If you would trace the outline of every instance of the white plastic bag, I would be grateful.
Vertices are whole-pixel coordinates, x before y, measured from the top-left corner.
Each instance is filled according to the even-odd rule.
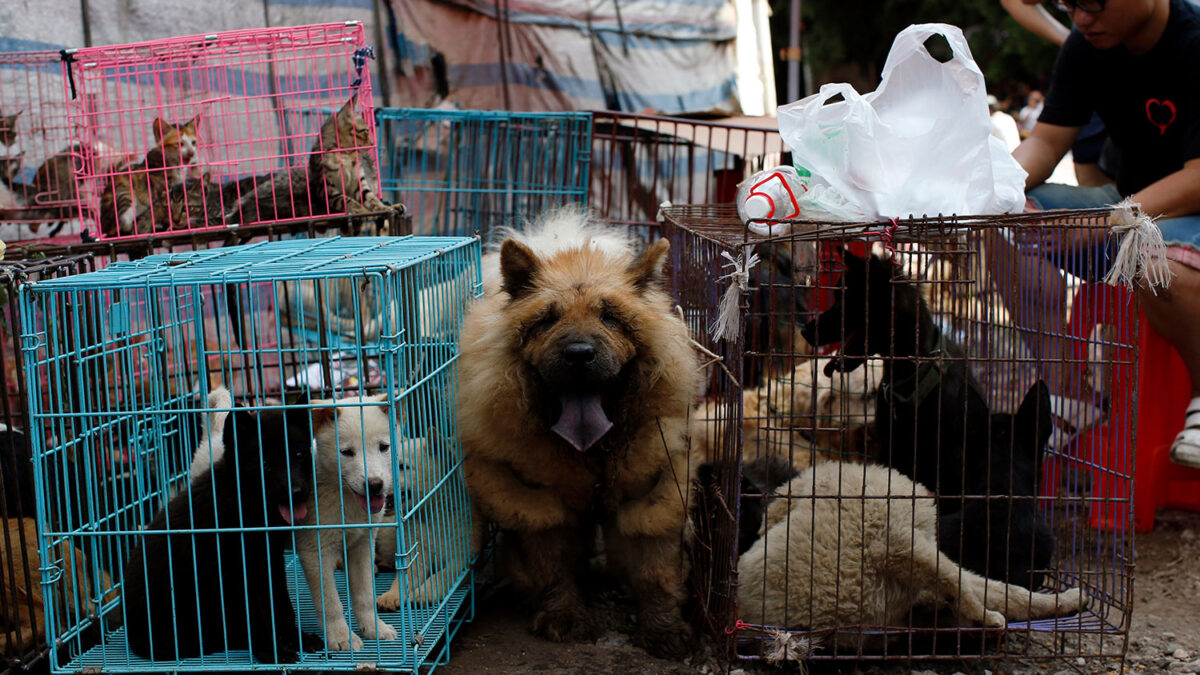
[[[909,26],[896,37],[883,70],[881,86],[874,92],[862,96],[846,83],[824,85],[816,95],[778,108],[781,138],[792,148],[794,166],[809,185],[801,206],[804,217],[860,220],[942,214],[985,214],[1018,212],[1023,208],[1025,172],[991,133],[984,77],[972,58],[961,29],[944,23]],[[953,58],[943,64],[930,56],[923,43],[933,35],[943,35],[953,50]],[[839,93],[845,100],[825,104]]]

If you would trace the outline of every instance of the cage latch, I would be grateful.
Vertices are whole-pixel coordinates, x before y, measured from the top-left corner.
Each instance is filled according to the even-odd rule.
[[[43,345],[42,332],[35,333],[22,335],[22,350],[28,352],[38,351]]]
[[[39,568],[42,578],[42,586],[48,586],[58,582],[62,576],[62,568],[56,565],[40,566]]]
[[[396,553],[396,563],[395,567],[396,571],[409,569],[421,553],[417,550],[418,546],[415,542],[408,550],[403,553]]]

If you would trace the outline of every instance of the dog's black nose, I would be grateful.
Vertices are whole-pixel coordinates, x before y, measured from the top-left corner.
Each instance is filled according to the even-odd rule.
[[[575,342],[567,345],[564,349],[563,354],[565,359],[569,364],[576,365],[584,365],[593,362],[596,356],[595,349],[591,344],[584,342]]]
[[[383,492],[384,484],[382,478],[370,478],[368,481],[368,489],[370,496],[377,496]]]
[[[307,486],[293,481],[291,491],[294,501],[298,501],[307,496]]]

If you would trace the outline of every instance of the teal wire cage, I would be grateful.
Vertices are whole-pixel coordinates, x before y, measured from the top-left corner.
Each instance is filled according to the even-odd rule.
[[[468,110],[461,111],[395,108],[376,109],[382,189],[387,200],[403,204],[413,220],[414,233],[461,236],[479,232],[486,243],[498,227],[521,227],[523,217],[566,204],[587,205],[593,122],[590,113],[526,113]]]
[[[115,262],[102,271],[24,284],[20,290],[24,376],[27,389],[46,393],[28,400],[44,603],[52,672],[121,672],[374,669],[411,672],[445,663],[453,634],[473,615],[471,523],[453,412],[458,329],[468,300],[481,292],[479,238],[408,236],[277,241]],[[307,581],[310,568],[331,575],[329,588]],[[338,623],[362,637],[337,644]],[[366,574],[357,574],[364,550],[370,557]],[[375,605],[390,590],[393,601]]]

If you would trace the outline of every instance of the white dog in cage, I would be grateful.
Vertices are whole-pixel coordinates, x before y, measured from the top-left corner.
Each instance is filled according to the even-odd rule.
[[[743,618],[753,623],[818,630],[845,627],[834,637],[838,644],[851,648],[860,637],[855,627],[904,627],[913,607],[946,605],[967,625],[1002,626],[1009,620],[1040,619],[1074,614],[1084,607],[1085,595],[1077,588],[1057,593],[1040,593],[986,578],[962,568],[938,549],[935,500],[928,490],[888,467],[827,461],[803,472],[777,493],[782,496],[769,504],[761,538],[738,560],[738,601]]]
[[[392,492],[392,453],[385,394],[363,398],[354,397],[337,400],[315,400],[312,412],[312,422],[316,438],[315,467],[315,488],[308,507],[316,510],[316,521],[320,528],[300,530],[296,535],[296,547],[317,613],[324,617],[326,648],[333,650],[357,650],[363,647],[362,639],[350,630],[334,577],[335,567],[344,562],[353,610],[360,633],[368,639],[392,640],[398,635],[394,628],[377,617],[374,583],[374,548],[372,528],[344,526],[383,522],[386,501]]]

